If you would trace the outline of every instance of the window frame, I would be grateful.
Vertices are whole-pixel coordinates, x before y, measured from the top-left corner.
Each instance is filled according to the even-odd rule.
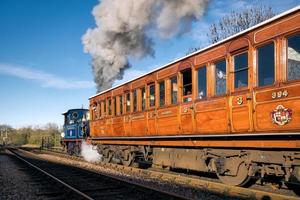
[[[178,98],[179,94],[179,85],[178,80],[179,78],[177,74],[175,75],[173,75],[169,77],[170,89],[170,99],[169,104],[172,105],[176,105],[178,104],[179,96]],[[173,97],[172,99],[173,95],[173,91],[172,80],[174,78],[176,78],[177,89],[176,102],[177,103],[173,103]]]
[[[181,79],[180,77],[181,81],[180,79],[181,85],[181,102],[184,103],[189,103],[193,101],[193,86],[194,88],[193,83],[193,68],[191,67],[189,68],[187,68],[181,71],[180,70],[180,75]],[[183,82],[184,82],[183,73],[183,72],[187,71],[190,70],[191,74],[191,83],[189,84],[184,85]],[[191,85],[191,94],[187,95],[184,95],[184,86],[188,86],[186,85]],[[185,98],[191,98],[191,100],[189,101],[184,101]]]
[[[138,88],[134,89],[131,91],[132,97],[132,112],[134,112],[134,113],[139,111],[138,106],[138,89],[136,89]],[[137,96],[134,96],[135,95]]]
[[[229,75],[229,65],[230,65],[228,61],[227,57],[222,57],[215,60],[211,61],[210,67],[212,67],[213,73],[214,73],[212,77],[213,84],[210,86],[213,87],[213,91],[210,92],[212,93],[211,96],[214,97],[222,97],[227,95],[228,93],[229,87],[228,80],[230,80]],[[225,92],[222,94],[217,94],[216,92],[217,87],[216,70],[217,70],[216,63],[222,62],[220,61],[225,61],[225,71],[226,69],[225,78]],[[207,77],[207,81],[210,81],[209,78],[210,77]],[[207,87],[210,87],[209,84],[207,84]]]
[[[162,79],[164,80],[161,80],[157,82],[158,84],[158,90],[159,88],[158,94],[158,98],[159,96],[158,101],[158,108],[162,108],[162,107],[166,106],[166,80]],[[162,82],[164,86],[164,90],[163,97],[164,103],[165,104],[161,105],[161,93],[160,88]]]
[[[300,79],[290,80],[288,80],[288,38],[291,37],[298,35],[300,36],[300,31],[298,30],[297,30],[293,32],[284,36],[284,40],[286,53],[285,58],[286,59],[285,66],[285,81],[286,83],[290,83],[299,82],[300,80]]]
[[[195,70],[196,79],[195,82],[196,92],[195,97],[197,101],[202,101],[207,99],[208,97],[209,88],[208,81],[209,65],[207,64],[200,64],[202,65],[198,65]],[[199,96],[199,83],[198,85],[199,77],[198,70],[202,69],[205,68],[206,68],[206,72],[205,76],[206,80],[206,94],[204,98],[200,99]]]
[[[147,93],[146,86],[143,86],[139,88],[140,94],[140,111],[144,111],[147,110],[147,104],[146,106],[147,102],[146,104],[147,100]],[[145,98],[143,98],[143,97],[143,90],[144,88]],[[144,109],[143,106],[143,99],[144,101]]]
[[[132,113],[131,112],[131,106],[132,108],[131,101],[131,94],[129,91],[124,93],[126,94],[124,95],[125,97],[125,103],[124,101],[125,105],[125,113],[124,114]],[[129,94],[129,110],[127,109],[128,107],[127,103],[128,101],[127,97],[128,97]]]
[[[116,96],[112,97],[112,116],[117,116],[116,109],[117,108],[116,101]]]
[[[112,99],[113,98],[109,97],[107,99],[107,105],[106,103],[107,109],[107,116],[111,117],[112,115]]]
[[[255,51],[255,63],[256,61],[255,68],[255,86],[252,87],[256,88],[263,88],[274,87],[272,86],[276,85],[277,80],[276,75],[277,77],[277,66],[276,62],[277,54],[276,40],[272,39],[270,40],[264,41],[264,42],[259,44],[254,47]],[[274,51],[274,80],[273,84],[261,86],[259,86],[259,62],[258,53],[258,49],[266,45],[272,44],[270,43],[273,43]]]
[[[234,92],[237,91],[241,91],[246,90],[248,89],[250,85],[249,83],[251,83],[250,80],[249,76],[250,72],[249,59],[250,51],[248,47],[237,51],[233,52],[230,54],[232,66],[232,72],[231,70],[232,77],[231,81],[232,89]],[[236,74],[235,67],[235,56],[237,56],[242,54],[246,53],[247,53],[247,68],[244,67],[244,68],[237,70],[240,72],[246,69],[247,69],[247,86],[239,87],[240,88],[235,88],[235,72]]]
[[[156,107],[156,89],[155,82],[151,83],[150,83],[147,85],[148,89],[148,95],[149,93],[148,98],[148,106],[149,104],[148,109],[152,109]],[[154,98],[154,105],[151,105],[151,92],[150,94],[151,90],[150,87],[153,86],[154,88],[154,96],[153,94]]]
[[[118,108],[117,111],[118,109],[118,114],[117,112],[118,116],[123,115],[124,110],[122,109],[124,109],[123,106],[123,94],[121,94],[117,96],[118,98],[118,106],[117,104]]]

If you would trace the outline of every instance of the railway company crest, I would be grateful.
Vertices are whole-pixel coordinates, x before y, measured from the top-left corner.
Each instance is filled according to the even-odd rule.
[[[290,122],[292,118],[292,110],[281,105],[278,105],[275,110],[274,109],[271,113],[272,122],[275,124],[282,126]]]

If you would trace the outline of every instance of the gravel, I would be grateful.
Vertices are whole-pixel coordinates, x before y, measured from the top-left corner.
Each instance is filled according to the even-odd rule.
[[[127,171],[125,172],[119,169],[114,169],[109,167],[83,161],[73,160],[62,157],[46,154],[41,153],[34,155],[43,159],[48,160],[54,162],[75,166],[108,175],[116,177],[123,180],[137,183],[142,184],[146,186],[156,188],[162,190],[176,193],[186,197],[188,199],[194,199],[221,200],[226,199],[224,200],[239,199],[224,195],[210,192],[204,189],[202,190],[197,187],[193,187],[187,184],[181,184],[172,180],[167,179],[163,179],[160,177],[152,177],[147,174],[143,174],[134,172],[131,173]]]
[[[3,152],[1,152],[0,155],[0,200],[17,200],[41,199],[45,199],[43,195],[36,195],[43,189],[37,182],[33,180],[31,175],[30,175],[25,167],[11,155]]]

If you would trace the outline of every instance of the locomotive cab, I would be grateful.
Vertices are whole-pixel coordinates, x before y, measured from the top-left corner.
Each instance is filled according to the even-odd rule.
[[[64,118],[64,123],[62,137],[61,143],[69,154],[79,154],[80,152],[81,140],[89,136],[89,111],[86,109],[71,109],[64,113],[63,112]]]

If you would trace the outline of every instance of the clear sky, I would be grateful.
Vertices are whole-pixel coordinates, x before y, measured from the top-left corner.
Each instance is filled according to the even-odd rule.
[[[63,125],[63,118],[61,113],[71,108],[88,107],[88,98],[96,92],[90,65],[91,57],[83,52],[81,38],[88,28],[95,28],[95,22],[91,12],[93,7],[100,2],[96,0],[0,0],[0,124],[7,124],[17,127],[41,125],[52,122]],[[125,81],[184,55],[190,47],[207,46],[205,35],[206,31],[210,24],[232,10],[242,9],[248,5],[260,3],[272,6],[277,13],[283,12],[300,4],[300,0],[277,0],[247,1],[227,0],[221,1],[211,0],[205,14],[202,19],[194,24],[191,32],[180,37],[164,40],[155,38],[155,57],[150,57],[140,60],[130,60],[133,67],[126,72],[123,80],[114,82],[116,84]]]

